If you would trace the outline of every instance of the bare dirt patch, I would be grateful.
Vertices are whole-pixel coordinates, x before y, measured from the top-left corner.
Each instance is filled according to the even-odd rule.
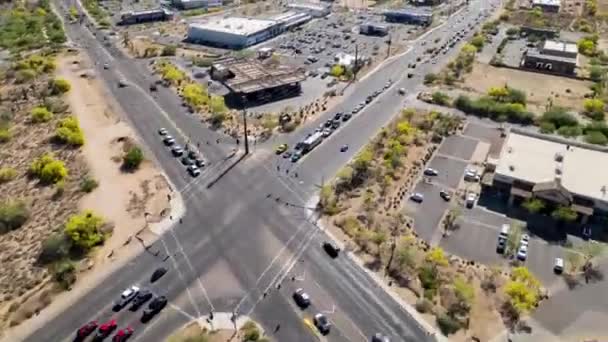
[[[500,87],[506,85],[510,87],[524,91],[527,95],[529,108],[533,111],[539,113],[543,112],[550,98],[554,105],[557,105],[574,109],[578,111],[582,110],[583,99],[586,94],[590,92],[591,82],[577,80],[569,78],[511,69],[503,68],[499,68],[480,63],[475,63],[473,71],[466,77],[462,89],[479,94],[486,94],[490,87]]]

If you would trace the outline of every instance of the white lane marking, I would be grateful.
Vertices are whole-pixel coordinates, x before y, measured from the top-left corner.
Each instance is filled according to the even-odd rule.
[[[173,229],[169,229],[170,234],[171,234],[175,241],[179,249],[179,251],[185,258],[185,260],[192,273],[196,276],[196,272],[188,256],[185,252],[182,245],[179,241]],[[203,293],[206,300],[210,306],[213,312],[215,309],[210,299],[206,290],[201,281],[199,276],[197,276],[197,281],[199,286]],[[201,316],[200,312],[198,312],[199,316]]]
[[[187,295],[193,307],[196,311],[198,316],[200,317],[201,313],[198,307],[198,306],[194,300],[187,284],[186,285],[185,279],[181,271],[180,270],[178,265],[174,258],[172,257],[170,252],[163,237],[161,235],[160,239],[163,246],[167,255],[170,256],[169,258],[172,262],[176,270],[186,289]]]

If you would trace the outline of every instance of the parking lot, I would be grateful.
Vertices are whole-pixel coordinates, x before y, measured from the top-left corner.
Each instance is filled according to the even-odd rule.
[[[479,184],[464,181],[465,170],[479,162],[479,151],[496,155],[502,147],[501,131],[495,127],[469,123],[462,134],[446,138],[426,167],[437,170],[438,175],[421,178],[412,192],[422,194],[424,199],[420,204],[410,200],[406,204],[404,210],[413,219],[416,231],[421,238],[430,243],[439,245],[449,252],[467,259],[489,265],[496,264],[504,264],[509,261],[496,251],[498,234],[503,224],[514,224],[513,219],[499,212],[495,212],[485,207],[486,203],[491,203],[497,199],[480,198],[473,208],[465,208],[463,200],[457,200],[455,195],[449,203],[439,196],[440,189],[453,192],[466,190],[479,193]],[[548,288],[559,279],[553,272],[553,265],[556,257],[564,257],[563,248],[528,233],[531,237],[525,265],[531,269]],[[445,237],[440,223],[449,208],[459,208],[460,215],[457,220],[459,228]]]
[[[335,13],[323,18],[315,19],[292,32],[287,32],[276,38],[258,46],[261,47],[273,47],[277,53],[283,56],[287,56],[295,62],[306,66],[309,71],[320,74],[326,72],[335,62],[334,57],[339,53],[344,53],[354,56],[357,51],[359,58],[369,58],[380,61],[387,55],[387,42],[390,36],[392,53],[404,48],[407,41],[421,28],[407,25],[385,23],[381,15],[369,13],[364,13],[357,15],[349,13]],[[359,33],[359,25],[366,22],[379,23],[388,27],[389,34],[383,37],[363,35]]]

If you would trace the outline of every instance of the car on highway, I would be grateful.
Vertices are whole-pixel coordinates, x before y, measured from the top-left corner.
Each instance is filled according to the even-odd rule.
[[[156,92],[158,89],[156,84],[155,83],[151,83],[149,87],[149,90],[152,92]]]
[[[111,319],[111,320],[99,326],[97,332],[95,336],[95,340],[99,341],[104,339],[110,335],[117,327],[117,324],[115,319]]]
[[[288,150],[288,145],[284,143],[279,145],[275,148],[275,152],[278,156],[279,155],[283,153]]]
[[[334,244],[330,242],[326,241],[327,242],[324,242],[322,246],[325,251],[329,256],[333,258],[337,258],[338,257],[341,249]]]
[[[349,148],[349,146],[347,145],[343,145],[342,147],[341,145],[340,152],[346,152]]]
[[[160,128],[158,131],[159,135],[164,136],[166,136],[168,133],[167,129],[163,128]]]
[[[104,63],[103,65],[103,69],[106,70],[110,69],[109,68],[109,64],[108,63]]]
[[[441,190],[439,194],[440,194],[440,197],[446,201],[450,201],[451,199],[451,194],[446,190]]]
[[[125,79],[120,79],[118,82],[118,86],[119,88],[123,88],[128,87],[129,84],[128,83]]]
[[[303,142],[299,142],[295,145],[294,150],[298,151],[301,150],[302,150],[305,145]]]
[[[467,208],[471,209],[472,208],[474,207],[477,196],[476,194],[471,192],[467,195],[465,203]]]
[[[142,318],[142,322],[144,322],[148,321],[153,317],[159,313],[167,304],[167,298],[164,296],[158,296],[153,299],[148,306],[144,311]]]
[[[170,146],[174,145],[176,141],[175,140],[171,135],[166,135],[163,140],[164,144],[168,146]]]
[[[426,168],[424,171],[424,175],[429,176],[436,176],[438,175],[438,171],[436,169],[430,168]]]
[[[332,123],[331,128],[334,129],[334,130],[339,128],[341,122],[339,120],[336,120],[332,121]]]
[[[400,88],[399,87],[398,92],[400,95],[405,95],[406,93],[405,89],[404,88]]]
[[[553,270],[555,274],[560,274],[563,272],[564,266],[564,261],[562,258],[556,257],[558,258],[555,258]]]
[[[292,154],[291,159],[290,157],[291,162],[296,162],[301,159],[302,154],[302,150],[299,150]]]
[[[411,200],[417,203],[422,203],[424,199],[424,195],[421,193],[414,193],[410,195],[410,200]]]
[[[188,173],[193,177],[198,177],[201,173],[200,169],[195,165],[189,165],[187,169]]]
[[[153,283],[160,279],[167,271],[167,269],[162,267],[160,267],[156,269],[151,276],[150,281],[152,283]]]
[[[96,321],[91,321],[83,326],[77,330],[76,335],[75,342],[79,342],[84,340],[96,330],[98,326],[98,322]]]
[[[130,308],[130,311],[137,311],[142,305],[153,297],[153,295],[151,291],[147,289],[141,289],[137,295],[135,297],[132,302],[132,304]]]
[[[124,342],[126,341],[133,335],[134,331],[131,327],[127,327],[118,331],[112,338],[112,342]]]
[[[293,298],[295,302],[300,308],[304,309],[308,307],[311,303],[311,301],[310,296],[301,288],[297,288],[299,289],[296,289],[293,295]]]
[[[329,137],[329,136],[335,131],[330,128],[324,128],[322,132],[322,136],[325,138]]]
[[[390,341],[389,337],[384,335],[380,333],[376,333],[371,337],[370,342],[390,342]]]
[[[171,148],[171,150],[172,154],[176,157],[181,157],[184,153],[184,151],[182,147],[178,145],[176,145]]]
[[[120,298],[115,302],[114,307],[114,311],[118,311],[128,304],[128,303],[136,297],[140,290],[141,289],[137,286],[133,285],[128,288],[124,290],[121,294]]]
[[[325,315],[321,313],[318,313],[314,316],[313,321],[315,326],[323,336],[329,334],[331,328],[331,324],[328,319]]]

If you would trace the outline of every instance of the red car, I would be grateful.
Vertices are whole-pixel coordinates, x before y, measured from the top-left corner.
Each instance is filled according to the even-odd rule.
[[[113,319],[99,326],[98,331],[96,336],[98,339],[102,339],[107,337],[108,336],[117,328],[117,324],[115,319]]]
[[[132,335],[134,331],[131,327],[127,327],[127,328],[119,330],[114,336],[112,339],[112,342],[124,342]]]
[[[91,321],[77,330],[77,334],[76,339],[78,341],[82,341],[92,333],[93,333],[98,326],[98,325],[97,321]]]

